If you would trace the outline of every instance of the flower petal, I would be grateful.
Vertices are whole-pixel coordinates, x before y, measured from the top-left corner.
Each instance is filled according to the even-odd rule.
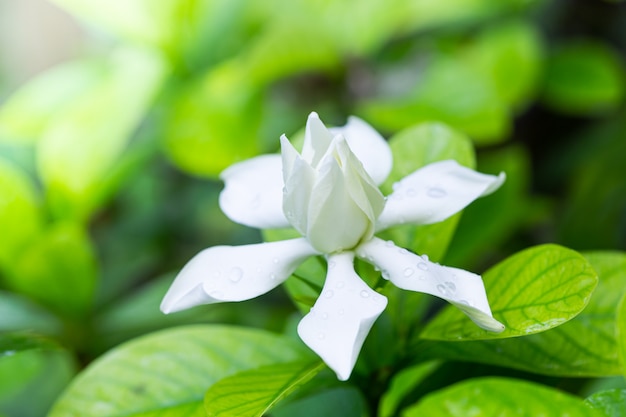
[[[493,318],[487,298],[482,278],[478,275],[456,268],[445,267],[429,261],[425,255],[421,257],[407,250],[398,247],[390,241],[385,242],[377,237],[357,247],[357,256],[373,264],[381,270],[384,278],[388,279],[399,288],[426,293],[439,297],[453,304],[467,314],[472,321],[482,328],[494,332],[500,332],[504,330],[504,326]]]
[[[353,264],[354,253],[345,252],[339,254],[331,255],[328,260],[328,273],[322,293],[311,310],[300,322],[298,328],[298,333],[301,339],[335,372],[340,380],[348,379],[356,362],[359,352],[368,333],[375,321],[387,305],[387,299],[369,288],[354,271]]]
[[[219,198],[219,203],[222,210],[231,220],[247,226],[259,228],[280,228],[290,226],[283,212],[282,205],[283,196],[282,191],[283,187],[282,166],[281,155],[275,155],[263,155],[235,164],[223,171],[220,176],[225,183],[225,187]]]
[[[305,259],[317,253],[303,237],[284,241],[238,246],[220,246],[212,247],[201,252],[188,262],[178,275],[162,301],[161,310],[166,314],[199,305],[230,301],[242,301],[256,297],[271,290],[288,278]]]
[[[331,142],[333,137],[330,132],[319,118],[318,114],[315,112],[311,112],[308,118],[305,130],[305,137],[302,152],[302,157],[310,164],[315,168],[326,152]]]
[[[506,178],[503,172],[498,176],[482,174],[460,165],[456,161],[447,160],[430,164],[416,171],[394,184],[394,192],[388,196],[384,210],[378,220],[376,229],[379,231],[395,225],[404,223],[429,224],[441,221],[460,211],[479,197],[489,194],[499,188]]]
[[[378,186],[382,184],[391,172],[393,160],[391,149],[385,139],[371,126],[359,118],[354,116],[350,116],[346,125],[329,129],[334,136],[340,134],[344,136],[351,150],[361,162],[365,170]]]

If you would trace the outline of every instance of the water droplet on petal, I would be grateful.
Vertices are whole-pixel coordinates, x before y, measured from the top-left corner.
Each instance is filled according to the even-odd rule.
[[[421,256],[423,260],[428,261],[429,261],[429,259],[428,255],[424,254]]]
[[[401,254],[404,255],[409,254],[409,251],[408,250],[404,248],[401,248],[397,251]]]
[[[383,270],[381,275],[384,279],[389,280],[390,278],[390,276],[389,271],[385,270]]]
[[[447,295],[448,291],[446,287],[442,284],[440,284],[436,287],[438,291],[444,295]]]
[[[390,248],[395,246],[394,242],[390,240],[389,240],[385,242],[385,246]]]
[[[238,282],[242,279],[243,275],[243,271],[242,269],[238,267],[233,267],[235,268],[232,268],[229,274],[229,280],[234,283]]]
[[[223,297],[223,293],[220,291],[213,291],[208,295],[211,297],[217,299],[221,299]]]
[[[447,192],[444,190],[440,188],[437,187],[433,187],[428,190],[427,194],[429,197],[436,198],[442,198],[446,196]]]
[[[470,305],[468,301],[463,299],[461,300],[459,300],[458,303],[461,304],[469,306]]]
[[[445,284],[448,288],[449,290],[453,292],[456,291],[456,285],[452,282],[445,282]]]
[[[346,284],[342,281],[340,281],[336,284],[336,288],[343,288],[345,285]]]
[[[328,269],[331,269],[335,267],[336,263],[334,261],[330,261],[328,264]]]
[[[406,191],[406,195],[411,198],[415,197],[417,194],[416,190],[412,188],[410,188]]]
[[[405,277],[409,277],[414,274],[414,272],[413,268],[406,268],[404,271],[404,275]]]
[[[398,189],[402,188],[402,183],[398,182],[392,184],[392,190],[395,191],[400,190]]]
[[[370,295],[370,294],[367,290],[363,290],[360,292],[360,296],[364,298],[368,298]]]
[[[333,297],[334,296],[334,292],[332,290],[328,290],[324,292],[324,297],[328,299]]]
[[[427,264],[423,262],[421,262],[417,264],[417,266],[420,270],[427,271],[429,269]]]
[[[272,280],[272,281],[276,280],[277,276],[274,274],[270,274],[270,280]]]

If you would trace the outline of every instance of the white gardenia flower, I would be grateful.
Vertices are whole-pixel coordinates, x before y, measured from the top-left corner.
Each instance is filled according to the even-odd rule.
[[[393,193],[385,199],[378,188],[391,171],[392,157],[388,144],[374,129],[360,119],[352,117],[344,127],[327,129],[315,113],[310,114],[307,123],[302,154],[298,153],[283,134],[281,138],[282,155],[263,155],[231,166],[221,174],[226,186],[220,196],[220,206],[228,217],[239,223],[258,228],[293,227],[302,234],[302,238],[234,247],[220,246],[209,248],[196,255],[180,272],[162,302],[161,309],[166,314],[202,304],[250,299],[270,291],[289,277],[302,262],[311,256],[324,254],[328,263],[328,270],[322,293],[311,310],[299,323],[298,333],[302,340],[325,361],[342,381],[349,378],[363,343],[372,325],[387,305],[387,298],[368,287],[354,271],[353,262],[355,256],[380,268],[383,277],[398,287],[437,296],[455,305],[480,327],[493,332],[501,332],[505,327],[492,317],[481,276],[460,269],[442,266],[387,241],[374,237],[375,233],[398,224],[429,224],[441,221],[460,211],[475,199],[495,191],[504,182],[504,175],[494,176],[478,173],[450,160],[433,163],[416,171],[395,184]]]

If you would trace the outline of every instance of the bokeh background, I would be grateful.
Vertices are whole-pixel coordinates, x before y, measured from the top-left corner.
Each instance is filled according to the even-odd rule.
[[[241,244],[261,241],[260,232],[232,223],[218,210],[219,172],[236,161],[277,150],[280,133],[297,134],[311,111],[317,111],[326,123],[340,125],[351,115],[362,117],[387,137],[423,121],[441,121],[468,136],[476,146],[478,170],[489,173],[508,172],[504,189],[466,209],[443,262],[479,272],[527,245],[552,242],[576,249],[626,250],[626,4],[618,1],[586,0],[292,0],[52,0],[0,0],[0,319],[1,343],[22,343],[49,347],[0,359],[0,415],[42,416],[75,373],[111,347],[146,332],[183,323],[213,321],[282,330],[296,308],[280,289],[268,297],[236,305],[212,306],[166,317],[157,308],[176,271],[200,249],[217,244]]]

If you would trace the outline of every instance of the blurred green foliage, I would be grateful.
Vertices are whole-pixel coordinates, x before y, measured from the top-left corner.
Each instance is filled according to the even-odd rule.
[[[580,375],[602,378],[626,372],[618,358],[625,348],[620,302],[626,292],[623,252],[626,248],[626,84],[626,14],[620,2],[525,0],[345,0],[160,0],[52,0],[93,34],[80,58],[45,71],[20,87],[0,85],[0,415],[32,417],[45,415],[74,376],[109,349],[114,349],[78,377],[54,407],[51,416],[108,416],[109,411],[87,410],[75,399],[94,394],[82,385],[110,381],[101,394],[122,377],[106,366],[123,367],[116,354],[137,365],[137,374],[122,382],[140,399],[154,377],[160,402],[148,402],[128,414],[131,400],[120,397],[116,406],[125,415],[147,415],[174,398],[177,406],[159,415],[203,415],[203,395],[210,384],[236,372],[306,358],[294,341],[293,319],[315,300],[325,274],[325,264],[311,258],[282,289],[260,300],[197,309],[166,317],[157,308],[176,271],[198,250],[215,244],[240,244],[258,241],[261,234],[228,221],[218,208],[219,173],[234,162],[277,149],[280,134],[298,132],[311,110],[337,125],[355,113],[389,137],[395,160],[393,176],[383,188],[388,194],[392,182],[427,163],[451,157],[487,173],[507,172],[508,180],[499,192],[473,204],[463,214],[438,225],[398,228],[387,233],[397,243],[451,265],[481,272],[520,259],[517,250],[549,242],[588,252],[570,265],[600,279],[595,294],[562,284],[576,300],[567,306],[579,316],[563,325],[528,337],[462,343],[424,340],[454,330],[445,310],[421,333],[440,308],[432,298],[380,286],[380,273],[361,263],[358,272],[391,301],[369,336],[352,380],[343,386],[323,371],[274,410],[276,415],[325,415],[341,406],[354,416],[397,413],[443,415],[441,397],[466,398],[469,404],[490,403],[495,396],[484,397],[494,384],[550,398],[550,404],[523,403],[537,413],[545,407],[583,413],[583,400],[532,384],[536,381],[584,394],[586,380],[571,378]],[[621,414],[614,399],[623,396],[624,381],[607,379],[603,390],[586,401],[609,416]],[[220,323],[262,328],[257,331],[213,326],[170,330],[121,344],[152,331],[190,323]],[[181,394],[164,381],[170,370],[196,376]],[[507,380],[481,380],[478,393],[459,380],[483,375],[525,379],[524,385]],[[198,348],[197,356],[181,357],[176,369],[167,368],[179,344]],[[510,295],[505,277],[492,272],[494,294]],[[200,375],[197,366],[209,358],[220,366]],[[265,239],[283,239],[289,231],[264,231]],[[238,362],[229,351],[248,342]],[[521,310],[520,316],[545,318],[538,312]],[[566,267],[557,278],[575,282]],[[530,285],[541,277],[540,271],[524,278]],[[266,330],[284,332],[286,336],[269,336]],[[503,297],[492,305],[505,309]],[[432,357],[449,362],[424,362]],[[554,306],[549,296],[542,305]],[[583,337],[582,347],[571,342]]]

